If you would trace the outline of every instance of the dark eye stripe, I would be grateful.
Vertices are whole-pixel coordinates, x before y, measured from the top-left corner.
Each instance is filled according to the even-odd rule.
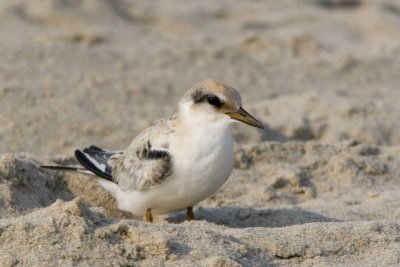
[[[223,103],[216,95],[212,94],[204,93],[204,92],[200,90],[196,90],[191,95],[194,102],[195,103],[197,104],[198,103],[206,102],[211,105],[217,108],[218,108],[222,107]]]
[[[194,103],[198,103],[202,102],[206,99],[207,95],[208,94],[204,94],[201,90],[197,90],[192,93],[192,98],[194,102]]]

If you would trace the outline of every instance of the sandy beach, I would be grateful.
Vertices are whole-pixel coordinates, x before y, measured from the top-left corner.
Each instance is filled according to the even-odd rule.
[[[33,0],[2,0],[0,7],[0,266],[400,266],[400,3],[396,0],[265,0],[225,1]],[[195,222],[186,222],[184,212],[155,217],[153,225],[117,208],[114,199],[88,175],[40,169],[41,164],[74,164],[73,151],[93,144],[113,150],[125,149],[134,137],[154,121],[174,113],[180,98],[193,84],[207,78],[214,78],[230,84],[241,93],[244,107],[263,122],[267,129],[260,130],[239,124],[235,125],[235,168],[228,182],[215,194],[195,206]]]

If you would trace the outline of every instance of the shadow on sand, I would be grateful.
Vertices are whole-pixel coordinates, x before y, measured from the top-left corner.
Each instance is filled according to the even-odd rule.
[[[314,222],[334,222],[339,220],[321,215],[317,213],[307,211],[297,208],[290,209],[286,208],[268,209],[263,209],[245,208],[233,206],[227,206],[229,207],[215,208],[203,208],[201,207],[195,210],[195,220],[204,220],[211,223],[228,226],[234,228],[259,227],[280,227],[296,225]],[[172,223],[180,223],[186,220],[186,214],[181,212],[170,216],[167,220]]]

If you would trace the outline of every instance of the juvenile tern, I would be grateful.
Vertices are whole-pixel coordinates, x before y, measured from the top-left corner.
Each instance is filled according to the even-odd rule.
[[[235,89],[219,81],[209,79],[198,83],[185,93],[179,102],[177,114],[156,122],[137,136],[126,150],[113,152],[94,146],[75,151],[75,157],[84,168],[79,168],[64,166],[42,166],[43,168],[80,171],[89,172],[97,176],[99,184],[112,194],[117,200],[118,208],[138,216],[144,216],[145,221],[153,222],[153,214],[162,214],[187,209],[187,220],[194,220],[193,206],[214,193],[226,182],[234,166],[233,139],[231,125],[235,120],[260,128],[264,128],[262,124],[242,108],[241,96]]]

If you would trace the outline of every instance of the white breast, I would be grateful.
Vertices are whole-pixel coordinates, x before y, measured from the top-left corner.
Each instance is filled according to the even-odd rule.
[[[148,208],[151,208],[154,214],[161,214],[183,209],[192,206],[216,192],[226,181],[229,177],[234,165],[233,150],[233,138],[230,126],[226,124],[217,125],[199,125],[199,127],[189,128],[189,132],[183,128],[178,128],[174,137],[170,142],[169,153],[171,154],[173,162],[173,175],[162,183],[147,191],[135,191],[125,192],[119,191],[117,198],[119,208],[125,210],[129,211],[137,215],[143,215]]]
[[[170,152],[173,158],[174,170],[174,175],[155,188],[148,192],[148,194],[154,214],[165,213],[186,208],[194,205],[216,192],[226,181],[229,177],[234,165],[233,152],[233,139],[231,131],[229,127],[223,130],[210,128],[197,131],[189,138],[184,138],[178,139],[171,143]]]
[[[192,138],[186,142],[182,142],[176,151],[173,151],[173,156],[176,176],[179,176],[179,180],[185,184],[185,188],[193,194],[204,198],[213,193],[224,183],[229,176],[232,170],[234,162],[233,157],[233,138],[229,128],[223,129],[215,129],[210,127],[197,131]]]

